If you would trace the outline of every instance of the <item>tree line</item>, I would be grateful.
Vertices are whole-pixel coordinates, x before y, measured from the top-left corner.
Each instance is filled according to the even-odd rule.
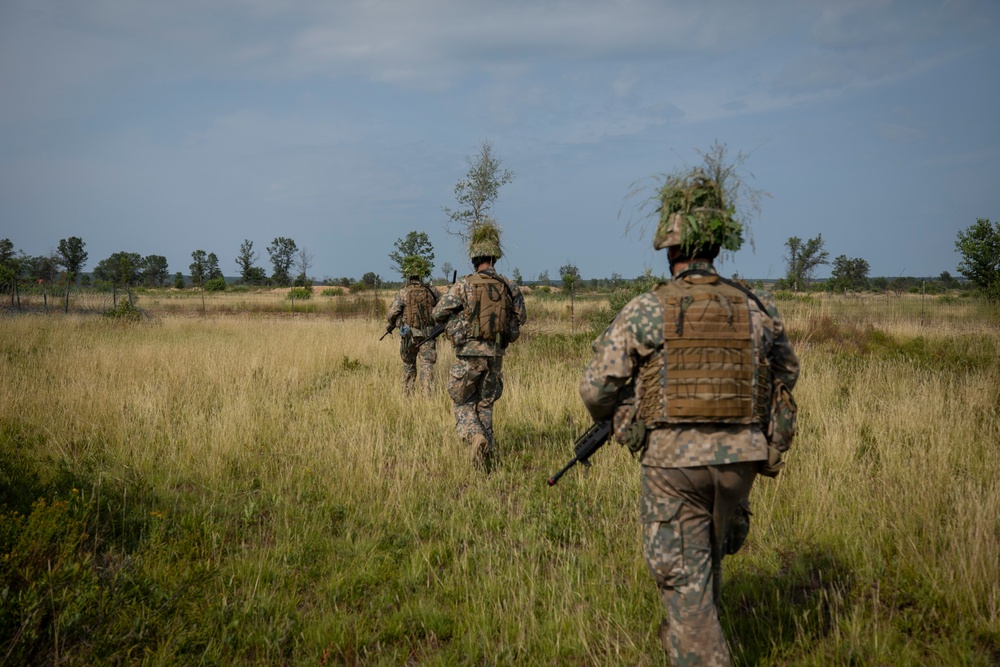
[[[785,244],[785,275],[774,284],[777,289],[803,291],[813,288],[815,272],[820,266],[831,265],[831,278],[823,282],[823,288],[838,292],[906,289],[915,278],[870,278],[870,264],[863,258],[840,255],[831,261],[821,233],[813,238],[790,237]],[[126,289],[135,286],[184,288],[189,284],[207,291],[226,289],[226,283],[216,253],[194,249],[187,279],[179,270],[171,277],[165,256],[119,252],[99,261],[92,272],[94,281]],[[15,251],[10,239],[0,239],[0,290],[10,290],[12,301],[21,284],[39,284],[61,290],[68,306],[71,285],[87,283],[89,277],[82,272],[88,258],[83,239],[75,236],[60,240],[56,250],[38,257]],[[478,226],[493,221],[493,208],[502,186],[514,180],[514,173],[504,167],[491,142],[484,140],[476,154],[468,158],[469,170],[454,186],[457,208],[441,207],[447,218],[446,231],[467,241]],[[271,267],[270,274],[259,264],[261,257],[250,239],[243,240],[236,258],[240,283],[251,286],[310,287],[309,269],[313,266],[313,255],[289,237],[277,237],[265,248]],[[957,269],[987,299],[1000,302],[1000,224],[980,217],[974,225],[958,232],[956,247],[963,258]],[[433,247],[426,232],[413,231],[396,241],[388,259],[404,281],[404,265],[416,267],[422,280],[430,278],[435,265]],[[367,271],[358,282],[347,276],[325,282],[355,290],[383,285],[380,275]],[[576,266],[569,261],[557,273],[568,293],[584,283]],[[590,287],[616,287],[622,278],[616,273],[609,279],[591,279]],[[959,285],[947,270],[938,277],[938,283],[947,289]],[[443,281],[448,281],[455,270],[447,261],[441,266]],[[539,273],[537,283],[549,287],[552,283],[547,270]],[[725,146],[715,146],[716,162],[723,165]],[[513,268],[512,279],[519,284],[525,284],[519,268]]]

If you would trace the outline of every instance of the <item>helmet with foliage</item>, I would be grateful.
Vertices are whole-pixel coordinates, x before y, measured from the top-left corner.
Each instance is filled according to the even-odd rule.
[[[707,175],[703,168],[697,167],[688,171],[669,175],[658,194],[659,206],[659,221],[654,238],[654,248],[658,250],[676,246],[680,247],[682,254],[689,255],[700,250],[713,248],[731,251],[739,250],[743,242],[743,225],[735,218],[733,205],[726,201],[726,194],[722,186]]]
[[[470,258],[491,257],[498,260],[502,255],[500,240],[500,228],[491,218],[472,226],[470,235],[468,252]]]
[[[402,271],[405,278],[416,277],[422,279],[430,274],[431,266],[427,258],[417,255],[408,255],[402,259]]]

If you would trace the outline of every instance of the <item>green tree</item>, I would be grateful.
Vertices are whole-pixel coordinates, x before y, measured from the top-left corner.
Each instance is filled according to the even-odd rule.
[[[206,280],[211,280],[224,279],[224,276],[219,265],[219,261],[217,255],[214,253],[208,253],[206,260]]]
[[[14,245],[10,240],[5,238],[6,239],[0,239],[0,265],[9,267],[15,258]]]
[[[0,239],[0,287],[10,288],[11,304],[13,307],[18,289],[18,284],[22,268],[21,261],[15,253],[13,244],[10,239]]]
[[[861,258],[848,258],[843,254],[833,260],[831,279],[828,283],[831,291],[857,291],[867,287],[870,268],[869,263]]]
[[[551,284],[550,278],[547,270],[543,270],[538,277],[538,282],[545,286],[550,286]]]
[[[473,229],[488,218],[499,195],[500,188],[513,180],[515,175],[513,171],[503,168],[501,159],[494,149],[492,142],[483,139],[478,153],[466,160],[470,167],[465,177],[456,183],[454,190],[457,208],[442,207],[448,218],[446,229],[449,233],[468,240]]]
[[[184,289],[186,285],[184,277],[182,273],[179,271],[175,273],[173,285],[175,289]]]
[[[246,238],[240,247],[236,262],[240,270],[241,281],[245,284],[260,284],[264,281],[259,278],[263,275],[266,279],[266,275],[261,268],[254,266],[260,255],[253,250],[253,242]]]
[[[523,284],[523,277],[518,267],[515,267],[512,272],[512,278],[517,285],[522,286]]]
[[[190,276],[192,285],[199,287],[203,287],[205,281],[209,278],[208,271],[208,254],[203,250],[199,249],[192,252],[192,262],[189,266]]]
[[[58,277],[59,258],[55,255],[41,255],[34,257],[25,257],[23,265],[25,276],[32,284],[42,280],[46,283],[53,283]]]
[[[142,259],[140,272],[143,285],[150,286],[160,287],[169,279],[169,273],[167,260],[165,256],[159,255],[148,255]]]
[[[75,281],[86,262],[88,258],[88,254],[84,249],[86,245],[80,237],[73,236],[66,239],[61,239],[58,244],[58,251],[59,262],[67,271],[67,279],[71,282]]]
[[[959,285],[958,281],[947,271],[942,271],[938,278],[938,279],[943,289],[952,289],[958,287]]]
[[[990,219],[979,218],[976,223],[964,230],[958,232],[956,247],[962,256],[962,260],[957,270],[963,275],[990,301],[1000,301],[1000,223],[991,223]]]
[[[266,249],[268,253],[273,267],[272,280],[276,285],[284,287],[290,285],[291,281],[290,272],[298,249],[294,240],[284,237],[277,237],[273,241]]]
[[[376,273],[372,272],[366,272],[362,277],[361,281],[366,287],[371,288],[376,288],[382,282],[380,278]]]
[[[142,259],[139,253],[117,252],[99,262],[95,268],[94,275],[96,279],[110,283],[116,287],[129,287],[139,283]]]
[[[404,268],[404,261],[409,257],[417,257],[425,260],[426,273],[420,276],[421,280],[431,275],[434,265],[434,254],[433,247],[426,232],[411,231],[403,238],[397,239],[394,244],[395,249],[388,255],[395,269],[404,279],[408,277]]]
[[[252,266],[246,274],[243,280],[244,284],[257,285],[265,285],[269,281],[265,270],[261,267],[257,266]]]
[[[561,267],[559,271],[561,279],[563,284],[563,288],[568,292],[572,292],[580,279],[580,274],[578,268],[571,263],[568,263]]]
[[[829,253],[825,250],[821,233],[815,237],[804,242],[798,237],[791,237],[787,240],[785,246],[789,249],[786,258],[786,280],[790,288],[795,291],[801,291],[807,287],[812,278],[816,268],[820,265],[828,264]]]

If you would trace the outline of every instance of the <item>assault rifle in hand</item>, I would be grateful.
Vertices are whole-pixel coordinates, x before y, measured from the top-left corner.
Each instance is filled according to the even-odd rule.
[[[438,324],[428,330],[427,335],[417,343],[417,348],[427,342],[435,339],[445,331],[447,325],[447,321]]]
[[[596,422],[574,442],[574,456],[568,464],[547,480],[548,486],[554,486],[563,475],[578,462],[589,467],[589,459],[609,438],[612,426],[611,420],[602,420]]]
[[[386,336],[391,334],[394,329],[394,327],[393,326],[389,326],[385,332],[379,339],[379,341],[380,341],[386,337]]]
[[[445,331],[447,326],[447,321],[445,321],[436,325],[429,330],[428,330],[427,334],[422,340],[417,343],[417,348],[427,342],[435,339]],[[457,280],[457,270],[453,272],[453,278],[450,284],[454,285]]]

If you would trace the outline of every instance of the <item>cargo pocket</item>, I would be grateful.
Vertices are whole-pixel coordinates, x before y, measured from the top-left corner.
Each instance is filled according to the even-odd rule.
[[[669,497],[656,498],[643,495],[642,501],[642,514],[644,554],[650,571],[657,584],[662,587],[675,587],[684,583],[687,577],[684,571],[683,540],[679,525],[676,519],[683,504],[681,499]]]
[[[450,397],[455,404],[463,404],[467,402],[471,394],[470,385],[468,378],[468,364],[463,360],[459,360],[452,366],[447,390]]]

